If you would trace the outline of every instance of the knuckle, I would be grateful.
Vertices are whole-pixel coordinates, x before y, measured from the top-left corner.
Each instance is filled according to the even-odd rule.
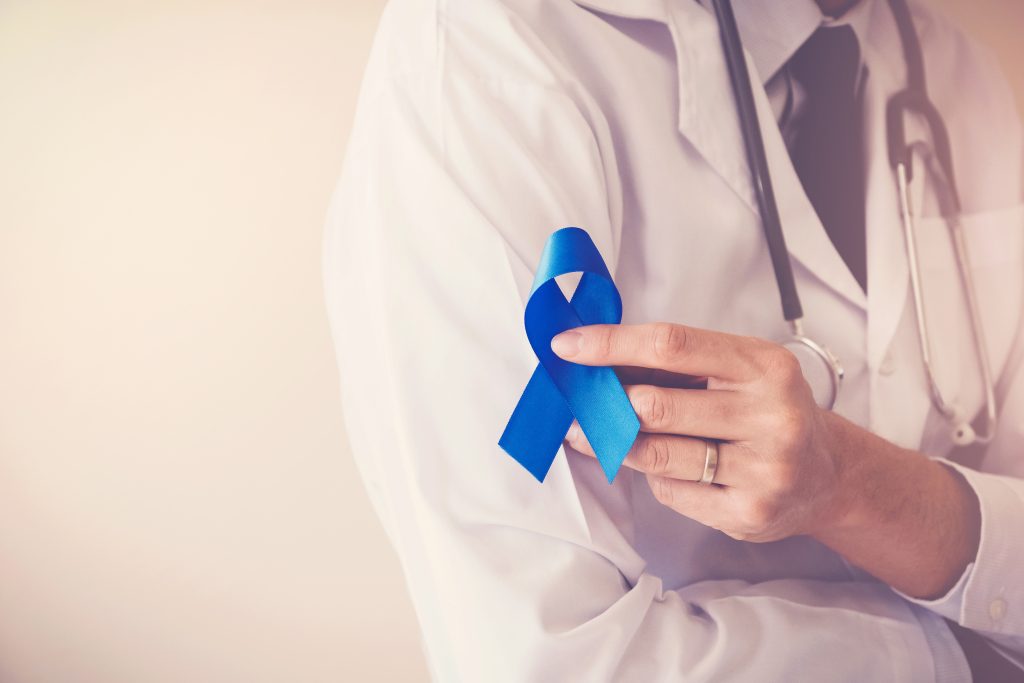
[[[776,490],[784,493],[792,491],[796,487],[797,481],[797,471],[795,466],[791,463],[780,463],[776,466],[772,475],[773,486]]]
[[[803,412],[794,406],[784,405],[775,410],[772,422],[772,427],[776,441],[784,448],[796,446],[804,442],[807,435],[808,425]]]
[[[750,542],[754,540],[756,535],[752,532],[741,529],[730,529],[725,532],[731,539],[739,541]]]
[[[748,502],[744,510],[743,518],[745,529],[748,533],[755,535],[759,534],[770,527],[777,514],[777,507],[772,501],[762,498],[757,498]]]
[[[793,352],[783,346],[772,344],[766,355],[767,359],[768,372],[784,387],[790,387],[803,381],[802,369],[799,360]]]
[[[791,350],[777,344],[772,344],[768,354],[768,365],[778,376],[784,379],[790,379],[801,376],[800,361],[795,353]]]
[[[671,406],[663,391],[655,387],[645,386],[635,391],[634,403],[642,420],[650,427],[658,427],[667,423],[670,417]]]
[[[671,459],[668,444],[664,439],[658,438],[648,438],[645,443],[642,451],[641,464],[642,468],[646,471],[657,474],[665,474],[669,469]]]
[[[675,501],[675,492],[669,479],[658,476],[648,476],[647,478],[653,494],[656,500],[665,506],[672,507]]]
[[[612,332],[611,328],[600,328],[599,330],[595,330],[595,332],[589,341],[591,350],[596,356],[604,358],[608,357],[611,353],[612,349]]]
[[[668,361],[677,357],[685,351],[687,343],[687,334],[685,326],[662,322],[655,325],[652,333],[654,354],[660,361]]]

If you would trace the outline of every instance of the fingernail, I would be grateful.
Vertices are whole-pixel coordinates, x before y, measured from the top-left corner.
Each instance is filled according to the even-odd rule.
[[[551,345],[551,349],[558,355],[564,358],[575,356],[579,352],[582,339],[582,334],[574,330],[570,330],[561,333],[552,338]]]

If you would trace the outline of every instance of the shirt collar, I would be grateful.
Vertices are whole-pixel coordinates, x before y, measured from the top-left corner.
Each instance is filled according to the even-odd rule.
[[[768,82],[822,23],[828,20],[822,13],[814,0],[733,0],[733,9],[744,47],[752,59],[763,84]],[[697,0],[706,10],[713,11],[711,0]]]
[[[786,63],[817,28],[848,25],[852,28],[861,46],[868,44],[870,23],[873,0],[861,0],[840,17],[834,18],[824,15],[814,0],[734,0],[733,5],[737,23],[745,48],[753,60],[763,84],[767,83]],[[712,11],[711,0],[697,0],[705,9]]]
[[[666,4],[673,0],[573,0],[577,4],[608,15],[631,19],[637,19],[659,21],[663,23],[667,21],[668,14]]]

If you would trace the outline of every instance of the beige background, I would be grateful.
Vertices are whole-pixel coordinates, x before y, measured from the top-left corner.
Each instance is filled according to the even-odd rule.
[[[0,0],[0,682],[99,683],[421,680],[426,677],[415,622],[398,568],[347,456],[337,397],[337,380],[320,291],[319,252],[324,210],[341,161],[361,69],[382,3],[374,0],[74,2]],[[1000,50],[1021,86],[1019,35],[1024,25],[1024,4],[1016,0],[944,1]]]

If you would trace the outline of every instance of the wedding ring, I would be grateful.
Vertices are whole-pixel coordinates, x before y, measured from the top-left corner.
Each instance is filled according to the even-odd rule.
[[[702,475],[699,481],[700,484],[709,485],[713,484],[716,475],[719,457],[719,446],[716,441],[706,440],[706,454],[704,468]]]

